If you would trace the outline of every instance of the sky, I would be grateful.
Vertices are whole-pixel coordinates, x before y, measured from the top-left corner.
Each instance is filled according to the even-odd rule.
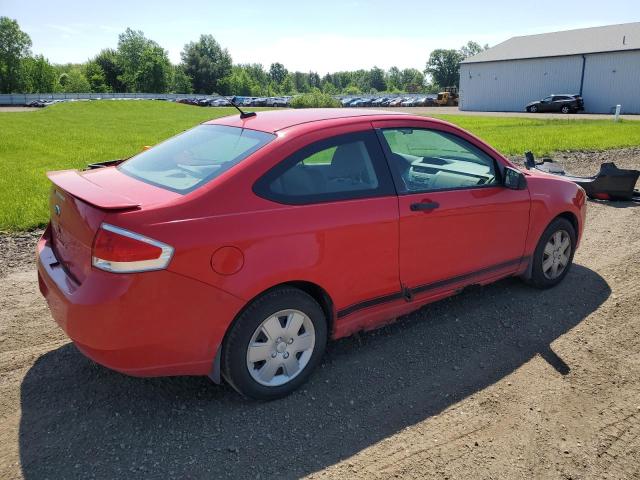
[[[492,46],[514,36],[570,29],[640,21],[640,0],[580,1],[493,1],[461,0],[436,2],[413,0],[397,1],[325,0],[321,1],[287,0],[222,2],[213,0],[141,0],[94,2],[87,0],[0,0],[0,15],[16,19],[22,29],[31,36],[33,54],[42,54],[54,63],[83,62],[94,56],[103,48],[117,46],[118,35],[128,27],[139,30],[166,49],[172,62],[179,63],[181,50],[186,43],[197,40],[201,34],[212,34],[223,47],[228,49],[235,63],[261,63],[267,68],[273,61],[282,63],[290,70],[315,71],[321,74],[341,70],[368,69],[374,66],[424,69],[430,52],[437,48],[458,48],[470,40]]]

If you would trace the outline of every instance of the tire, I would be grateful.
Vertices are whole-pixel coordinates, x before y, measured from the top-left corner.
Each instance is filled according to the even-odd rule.
[[[534,105],[530,107],[529,108],[530,113],[536,113],[538,110],[537,106]]]
[[[572,112],[571,111],[570,107],[566,106],[564,106],[561,108],[561,112],[564,114],[568,114]]]
[[[221,371],[225,380],[241,395],[258,400],[270,400],[286,396],[301,386],[308,378],[323,356],[327,340],[327,321],[323,309],[310,295],[296,288],[284,287],[269,291],[251,303],[238,317],[229,331],[224,343],[221,358]],[[305,347],[302,351],[296,349]]]
[[[537,288],[544,289],[553,287],[561,282],[569,271],[572,264],[577,239],[575,229],[571,222],[564,218],[559,217],[552,221],[541,236],[532,259],[531,278],[526,282]],[[565,239],[568,241],[569,252],[563,246]],[[552,247],[559,243],[557,250]],[[565,260],[566,264],[562,265]],[[559,254],[555,253],[558,250]]]

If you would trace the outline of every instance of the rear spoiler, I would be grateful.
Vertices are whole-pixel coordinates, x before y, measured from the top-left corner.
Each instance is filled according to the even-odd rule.
[[[110,160],[101,162],[97,162],[93,163],[87,165],[87,170],[95,169],[99,168],[103,168],[112,166],[116,166],[128,159],[116,159],[114,160]]]
[[[109,210],[118,210],[135,209],[140,207],[139,203],[121,195],[112,192],[88,180],[83,173],[76,170],[65,170],[61,171],[48,172],[47,176],[52,183],[69,194],[80,199],[89,204],[102,209]]]

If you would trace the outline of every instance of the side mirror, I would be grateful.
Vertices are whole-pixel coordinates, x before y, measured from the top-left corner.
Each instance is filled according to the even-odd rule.
[[[527,188],[526,178],[524,174],[518,170],[511,167],[505,167],[504,172],[504,187],[515,190],[523,190]]]

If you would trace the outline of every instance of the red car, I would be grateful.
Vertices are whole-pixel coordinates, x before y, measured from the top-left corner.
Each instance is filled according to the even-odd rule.
[[[585,191],[571,182],[536,171],[522,171],[483,141],[447,122],[412,115],[345,109],[314,109],[261,112],[250,118],[232,116],[206,122],[116,165],[81,172],[74,170],[48,173],[53,185],[50,196],[51,221],[37,247],[39,284],[56,321],[86,356],[111,369],[135,376],[208,375],[217,383],[223,378],[243,395],[267,400],[287,394],[304,382],[321,359],[327,341],[378,326],[472,285],[482,285],[509,276],[520,276],[539,288],[554,286],[568,273],[585,221]]]

